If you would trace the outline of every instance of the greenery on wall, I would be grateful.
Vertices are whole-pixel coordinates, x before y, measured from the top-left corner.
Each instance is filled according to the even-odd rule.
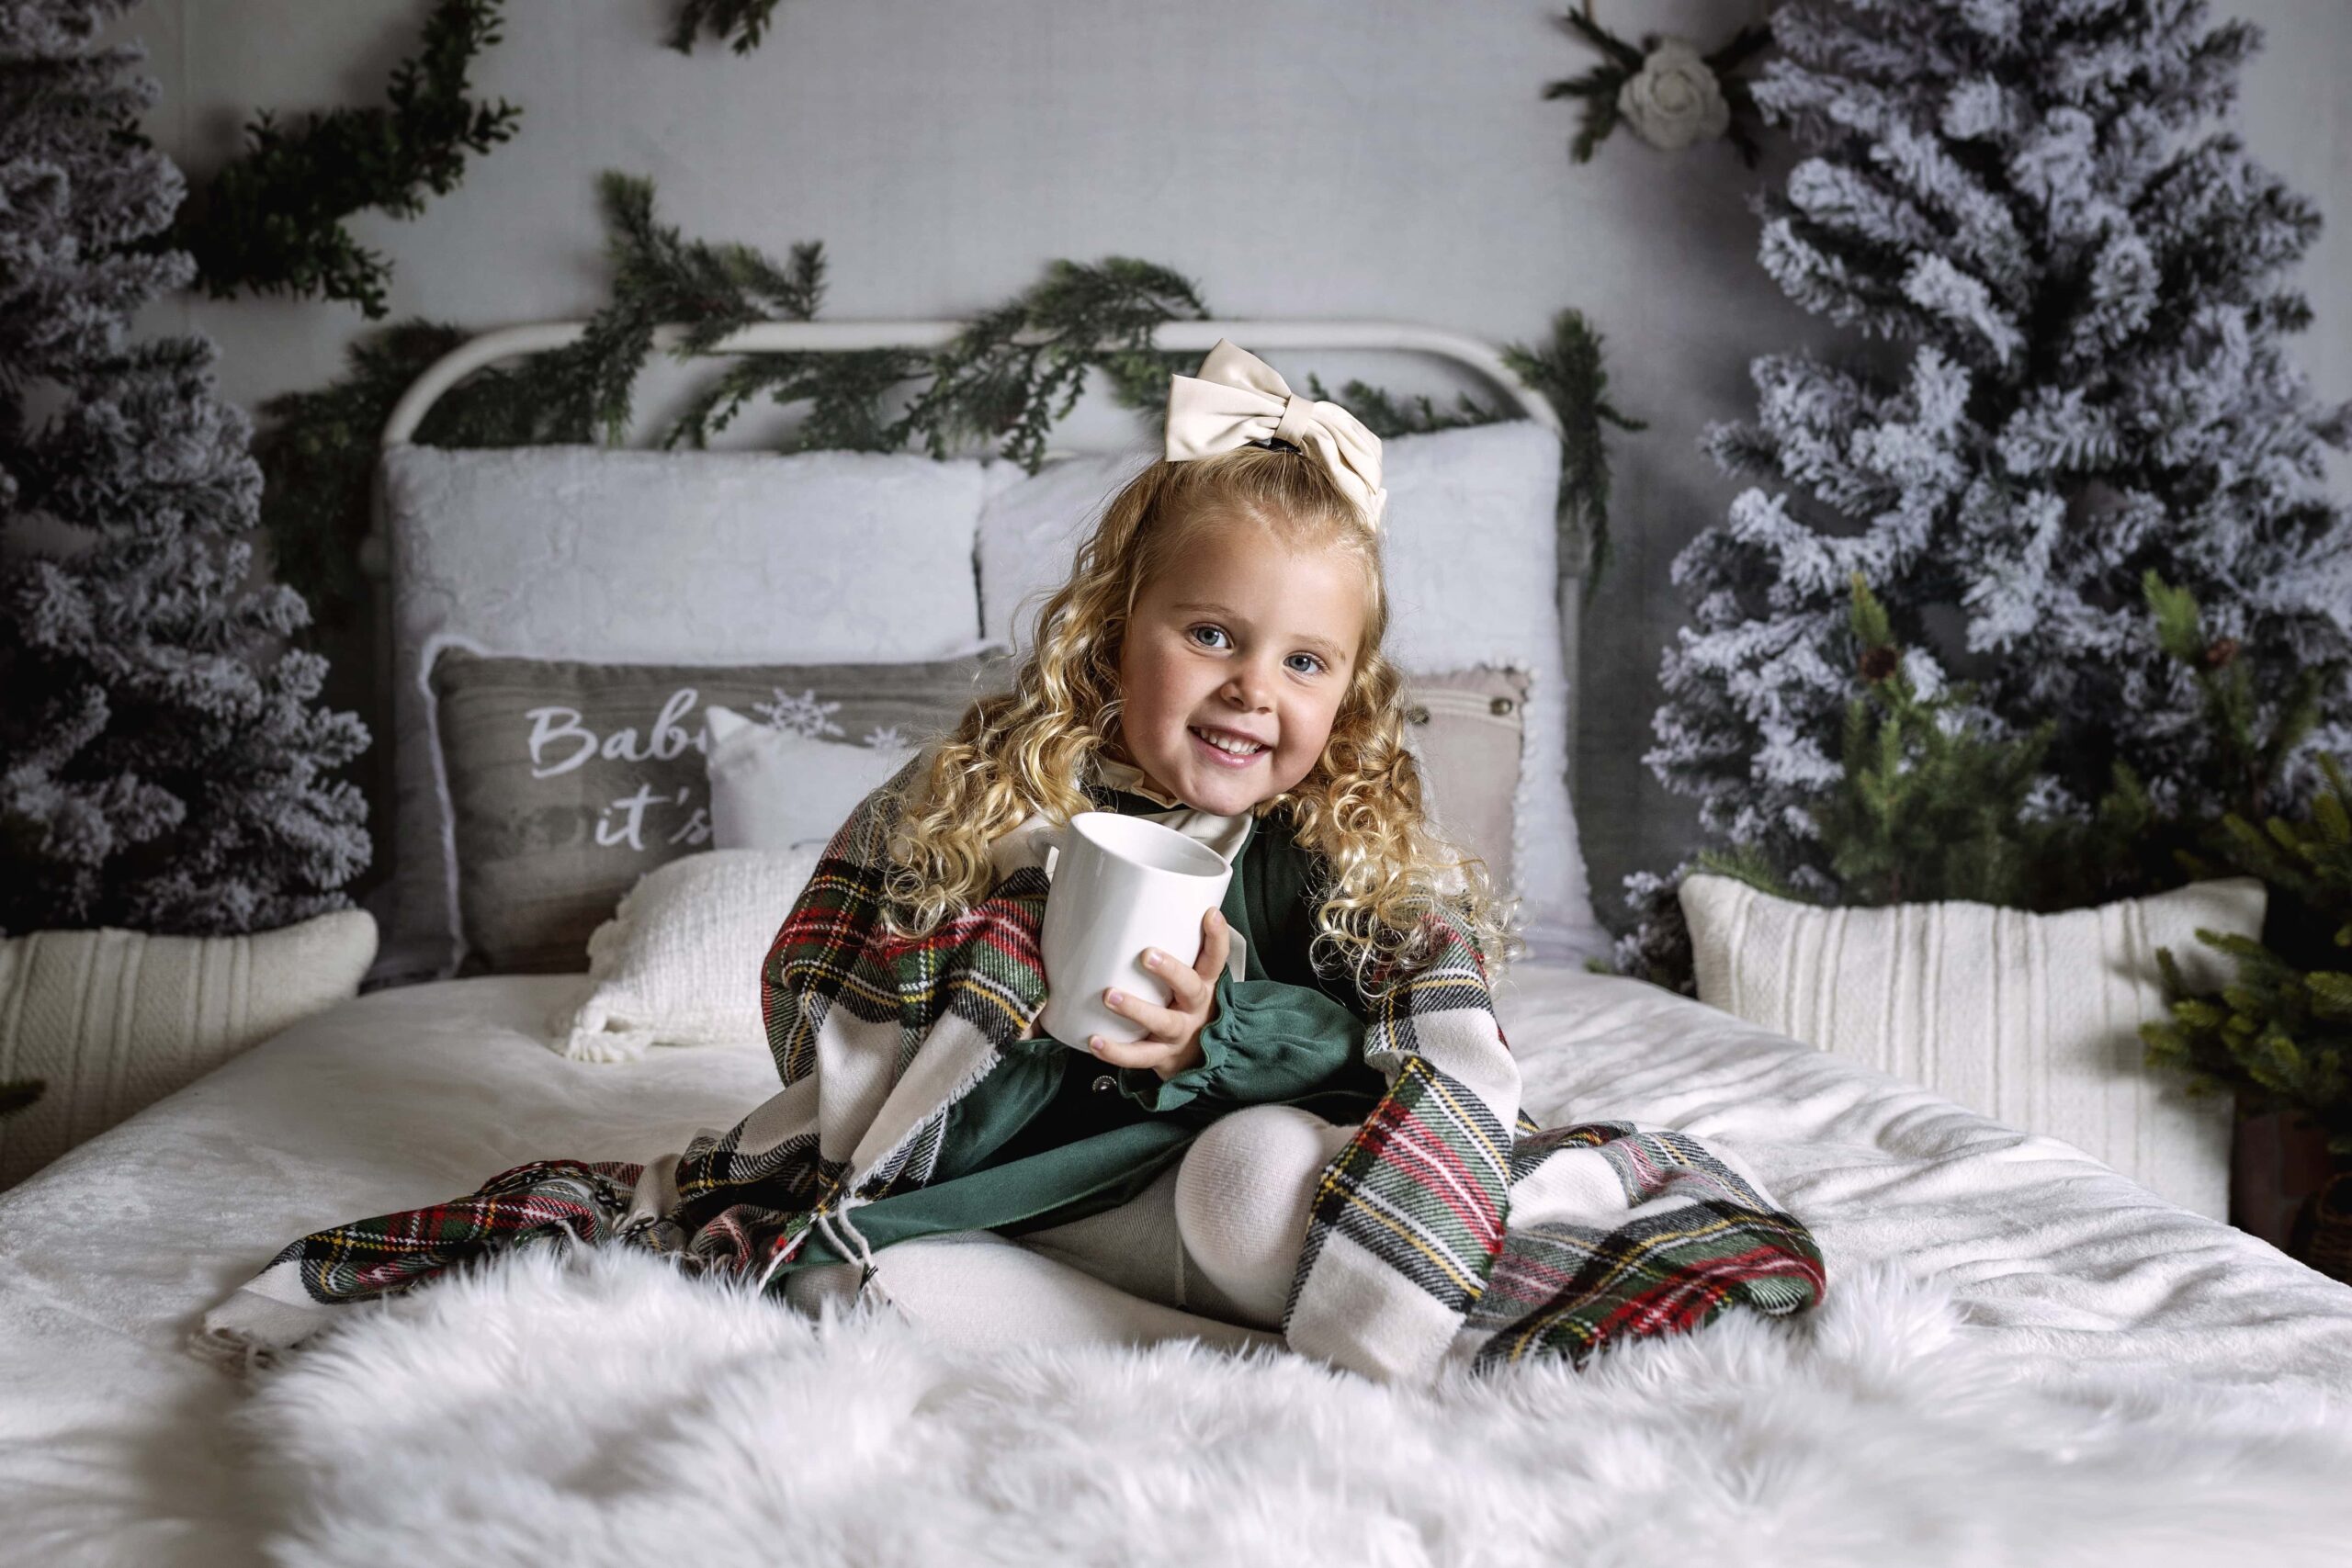
[[[941,457],[979,444],[1035,472],[1049,434],[1099,372],[1116,402],[1153,423],[1163,417],[1169,374],[1193,369],[1198,355],[1154,350],[1149,339],[1160,322],[1211,315],[1193,285],[1167,267],[1115,255],[1092,265],[1057,259],[1035,286],[980,315],[942,348],[714,356],[720,367],[657,439],[662,446],[703,446],[756,400],[804,410],[786,449],[924,450]],[[657,220],[650,182],[610,172],[599,183],[612,276],[611,297],[575,344],[472,375],[435,403],[414,437],[420,445],[476,447],[622,441],[631,421],[634,389],[665,322],[687,328],[673,355],[695,360],[737,329],[759,321],[815,320],[824,292],[826,262],[820,243],[799,243],[781,265],[745,245],[690,239]],[[411,320],[354,343],[345,377],[325,389],[280,396],[262,405],[271,427],[255,446],[266,475],[264,517],[282,578],[311,598],[322,626],[345,625],[367,592],[357,557],[368,530],[370,479],[381,429],[398,398],[427,367],[470,335],[456,326]],[[1609,402],[1598,334],[1574,311],[1561,312],[1548,344],[1505,349],[1512,369],[1555,405],[1564,423],[1563,524],[1605,542],[1610,476],[1601,424],[1641,429]],[[1383,435],[1510,417],[1464,398],[1446,414],[1351,381],[1345,400]]]
[[[777,0],[684,0],[667,42],[671,48],[690,54],[698,33],[707,30],[714,37],[729,41],[734,53],[747,54],[760,46]]]
[[[244,291],[349,301],[371,320],[386,316],[390,263],[353,238],[342,220],[371,208],[409,219],[424,211],[425,192],[445,196],[460,183],[468,153],[481,154],[514,135],[521,110],[503,101],[482,104],[469,97],[469,72],[478,54],[500,39],[500,0],[438,0],[424,27],[421,51],[395,67],[383,105],[311,114],[299,129],[281,128],[267,109],[245,127],[249,147],[186,203],[170,242],[196,257],[200,285],[215,299]]]

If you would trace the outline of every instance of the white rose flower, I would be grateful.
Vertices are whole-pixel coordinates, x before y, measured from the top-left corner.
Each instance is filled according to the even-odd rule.
[[[1694,46],[1680,38],[1666,38],[1645,58],[1642,71],[1626,81],[1619,93],[1618,110],[1643,140],[1663,150],[1679,150],[1695,142],[1723,136],[1729,127],[1729,109],[1715,76]]]

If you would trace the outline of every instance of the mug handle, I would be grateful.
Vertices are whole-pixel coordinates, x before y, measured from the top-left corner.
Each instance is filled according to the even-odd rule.
[[[1070,824],[1066,823],[1057,826],[1049,826],[1040,836],[1046,843],[1044,867],[1048,882],[1052,881],[1060,853],[1067,841],[1067,836],[1070,829]]]

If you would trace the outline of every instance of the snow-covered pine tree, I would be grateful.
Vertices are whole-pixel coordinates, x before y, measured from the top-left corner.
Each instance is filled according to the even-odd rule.
[[[1838,778],[1840,716],[1856,688],[1847,592],[1858,570],[1887,607],[1913,682],[1925,693],[1964,672],[1994,732],[2056,726],[2034,810],[2076,814],[2106,789],[2119,760],[2137,771],[2160,814],[2203,821],[2245,798],[2225,771],[2191,673],[2165,656],[2141,590],[2149,570],[2195,596],[2226,655],[2252,661],[2256,692],[2284,694],[2298,670],[2324,671],[2319,723],[2287,768],[2288,795],[2308,795],[2317,750],[2346,749],[2352,620],[2346,511],[2325,495],[2322,444],[2346,445],[2352,409],[2322,409],[2281,344],[2312,313],[2281,276],[2316,238],[2320,217],[2214,125],[2260,35],[2243,22],[2209,28],[2202,0],[1792,0],[1773,16],[1781,53],[1756,85],[1758,104],[1809,153],[1760,204],[1762,264],[1804,309],[1910,350],[1898,379],[1792,355],[1755,361],[1758,418],[1708,433],[1718,466],[1761,480],[1677,558],[1675,578],[1694,615],[1665,658],[1651,767],[1719,840],[1755,846],[1798,886],[1833,894],[1809,808]],[[1673,882],[1645,874],[1627,883],[1645,924],[1622,956],[1652,955]]]
[[[156,247],[185,192],[178,170],[138,134],[137,116],[157,95],[138,46],[98,47],[100,28],[129,7],[124,0],[0,2],[0,931],[107,924],[178,934],[241,933],[348,905],[339,890],[369,859],[360,791],[329,774],[366,748],[359,719],[315,706],[326,662],[281,640],[308,623],[307,606],[288,588],[247,583],[261,487],[244,414],[217,394],[210,342],[190,335],[126,344],[125,327],[144,303],[191,278],[188,256]]]

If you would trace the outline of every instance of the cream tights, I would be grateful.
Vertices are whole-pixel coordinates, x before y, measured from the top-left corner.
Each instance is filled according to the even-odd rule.
[[[1269,1105],[1230,1112],[1202,1132],[1179,1163],[1124,1206],[1013,1239],[981,1230],[900,1242],[876,1255],[874,1287],[908,1315],[956,1342],[1145,1343],[1186,1337],[1223,1345],[1279,1342],[1277,1331],[1306,1234],[1315,1185],[1323,1168],[1357,1132],[1290,1106]],[[857,1267],[843,1264],[797,1270],[786,1280],[786,1301],[812,1315],[855,1294]]]

